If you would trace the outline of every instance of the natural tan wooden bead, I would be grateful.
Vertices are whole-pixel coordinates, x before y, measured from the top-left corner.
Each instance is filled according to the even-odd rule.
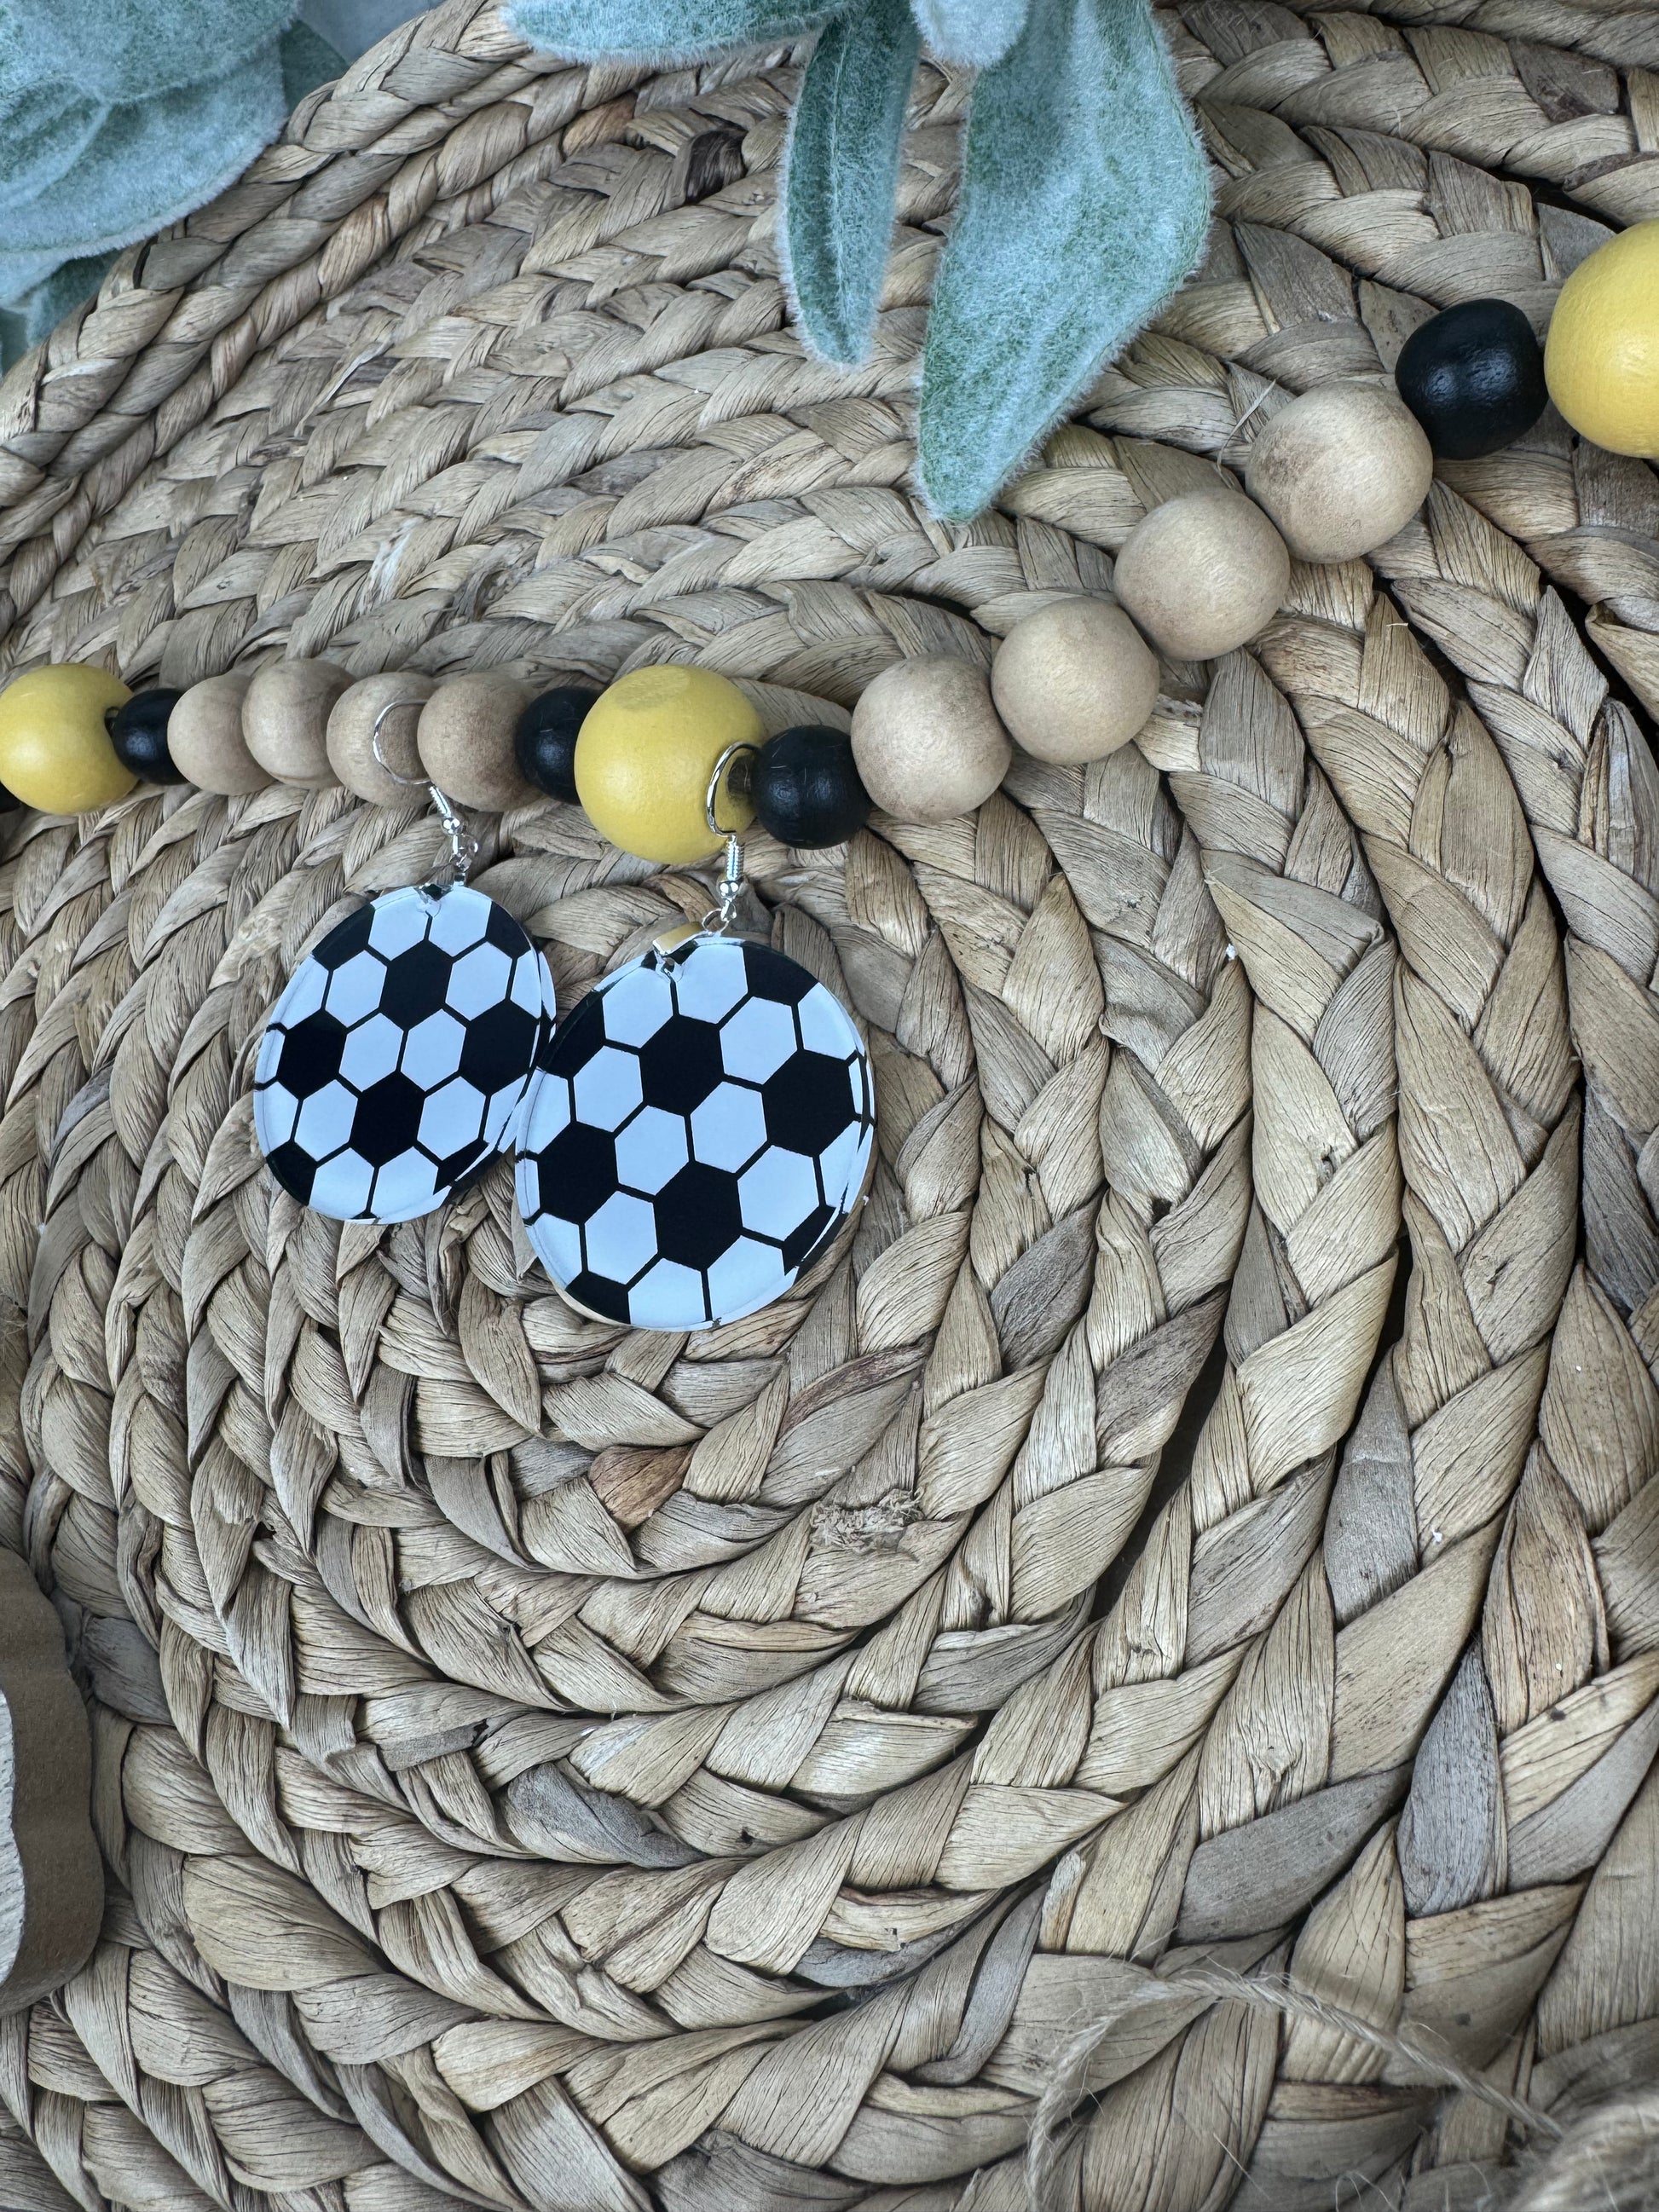
[[[1155,507],[1129,534],[1116,558],[1113,582],[1117,599],[1160,653],[1174,659],[1204,660],[1233,651],[1259,633],[1289,592],[1290,556],[1280,533],[1260,507],[1243,495],[1220,483],[1181,495]]]
[[[276,780],[305,788],[322,788],[336,783],[337,776],[326,753],[326,727],[331,708],[353,679],[345,669],[325,660],[291,660],[273,662],[255,674],[243,706],[243,732],[250,752]]]
[[[227,796],[242,794],[265,787],[276,779],[252,756],[243,734],[242,712],[252,677],[239,672],[209,678],[190,687],[173,707],[167,720],[167,745],[175,766],[187,781],[208,792]]]
[[[1417,511],[1428,494],[1434,468],[1431,447],[1418,421],[1395,394],[1375,385],[1339,382],[1302,395],[1274,416],[1255,441],[1246,468],[1246,489],[1275,521],[1295,556],[1314,563],[1334,563],[1364,556],[1393,538]]]
[[[422,710],[418,723],[418,748],[425,773],[446,794],[461,805],[494,813],[531,802],[542,796],[519,774],[514,742],[516,722],[532,696],[531,687],[495,672],[480,672],[444,680]]]
[[[1022,748],[1041,760],[1069,763],[1103,757],[1129,741],[1146,723],[1156,702],[1159,678],[1156,659],[1121,609],[1103,599],[1070,599],[1053,603],[1018,622],[997,651],[991,684],[998,709]]]
[[[423,796],[423,770],[416,738],[421,709],[436,688],[433,678],[413,672],[388,672],[363,678],[341,693],[330,713],[326,730],[326,755],[334,774],[345,787],[363,799],[385,805],[407,802],[413,797]],[[375,723],[383,715],[379,732],[379,760],[375,756]]]
[[[977,807],[999,786],[1012,757],[1009,738],[993,706],[986,678],[969,662],[951,657],[933,656],[900,660],[881,672],[866,688],[854,709],[851,739],[860,775],[874,804],[898,819],[918,823],[939,822]]]

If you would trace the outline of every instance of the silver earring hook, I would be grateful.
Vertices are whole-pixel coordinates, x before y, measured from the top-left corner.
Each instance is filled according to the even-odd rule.
[[[738,741],[723,749],[714,766],[705,793],[705,816],[710,831],[726,839],[724,867],[718,894],[718,905],[705,915],[702,927],[720,934],[730,933],[735,927],[736,913],[744,887],[741,847],[738,832],[722,824],[719,818],[719,800],[723,781],[741,795],[747,790],[747,771],[739,781],[737,763],[744,756],[757,756],[759,748],[750,741]]]
[[[422,699],[407,698],[391,700],[378,711],[371,732],[371,751],[376,763],[393,782],[410,789],[425,788],[439,815],[451,845],[451,885],[464,884],[479,851],[478,840],[468,823],[441,788],[425,776],[407,777],[392,768],[381,749],[380,732],[388,715],[405,708],[418,708],[426,703]]]

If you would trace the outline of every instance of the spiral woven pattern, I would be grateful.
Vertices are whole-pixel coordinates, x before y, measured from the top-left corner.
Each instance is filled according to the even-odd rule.
[[[1642,722],[1659,703],[1659,486],[1647,466],[1577,445],[1553,415],[1515,449],[1441,471],[1424,514],[1369,563],[1295,573],[1291,605],[1249,653],[1173,668],[1139,745],[1085,770],[1022,763],[977,817],[923,830],[878,817],[842,853],[749,850],[777,943],[857,1010],[879,1086],[878,1170],[860,1223],[782,1304],[698,1338],[630,1334],[573,1315],[531,1261],[505,1164],[446,1212],[392,1230],[331,1224],[276,1193],[252,1145],[252,1056],[284,977],[362,891],[420,879],[437,824],[330,793],[143,793],[77,823],[7,817],[0,893],[0,1529],[58,1600],[91,1708],[109,1912],[94,1961],[58,1996],[0,2021],[0,2203],[20,2212],[1022,2212],[1032,2118],[1055,2081],[1037,2179],[1062,2212],[1474,2204],[1514,2148],[1659,2068],[1659,781]],[[923,64],[877,353],[853,374],[806,360],[787,321],[771,225],[795,53],[651,74],[529,56],[476,0],[455,0],[373,51],[215,206],[142,250],[0,388],[0,663],[88,658],[172,684],[289,652],[349,666],[586,673],[693,659],[742,681],[774,726],[835,716],[896,656],[989,646],[1050,595],[1109,591],[1114,550],[1149,506],[1236,469],[1275,404],[1329,377],[1381,375],[1430,308],[1496,290],[1534,310],[1609,229],[1659,209],[1659,17],[1560,0],[1392,0],[1372,14],[1197,0],[1167,27],[1218,172],[1208,264],[981,521],[942,527],[914,495],[910,421],[921,319],[952,189],[966,81]],[[476,878],[546,945],[564,1006],[708,892],[619,855],[552,803],[493,824]]]

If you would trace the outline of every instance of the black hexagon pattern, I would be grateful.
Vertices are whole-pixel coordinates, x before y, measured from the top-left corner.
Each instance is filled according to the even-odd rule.
[[[870,1164],[873,1123],[869,1066],[856,1030],[842,1005],[799,964],[762,945],[708,936],[617,970],[578,1006],[557,1030],[526,1109],[518,1172],[519,1201],[533,1246],[553,1277],[588,1311],[635,1326],[688,1329],[739,1317],[780,1296],[833,1234],[861,1191]]]
[[[300,1200],[336,1218],[408,1219],[434,1208],[506,1139],[553,1019],[552,983],[544,962],[517,921],[483,893],[459,886],[402,890],[373,901],[334,929],[296,972],[275,1008],[255,1065],[255,1129],[273,1174]]]

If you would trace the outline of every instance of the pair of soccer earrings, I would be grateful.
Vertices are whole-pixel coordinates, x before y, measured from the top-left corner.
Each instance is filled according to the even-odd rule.
[[[465,880],[477,847],[465,820],[436,783],[424,783],[451,840],[449,879],[380,894],[332,930],[296,970],[275,1006],[255,1061],[254,1130],[272,1175],[298,1200],[333,1218],[399,1223],[437,1209],[507,1146],[516,1150],[516,1197],[532,1249],[569,1303],[599,1318],[641,1328],[686,1331],[743,1317],[781,1297],[831,1240],[861,1199],[872,1166],[874,1108],[870,1066],[857,1030],[842,1005],[798,962],[735,933],[743,882],[738,836],[721,823],[722,801],[742,792],[760,748],[747,739],[724,746],[708,776],[702,808],[711,841],[726,848],[718,899],[698,927],[673,933],[602,981],[560,1022],[548,964],[517,920]],[[380,748],[380,726],[396,702],[375,721],[374,757],[399,781]],[[635,763],[648,782],[664,763]]]

